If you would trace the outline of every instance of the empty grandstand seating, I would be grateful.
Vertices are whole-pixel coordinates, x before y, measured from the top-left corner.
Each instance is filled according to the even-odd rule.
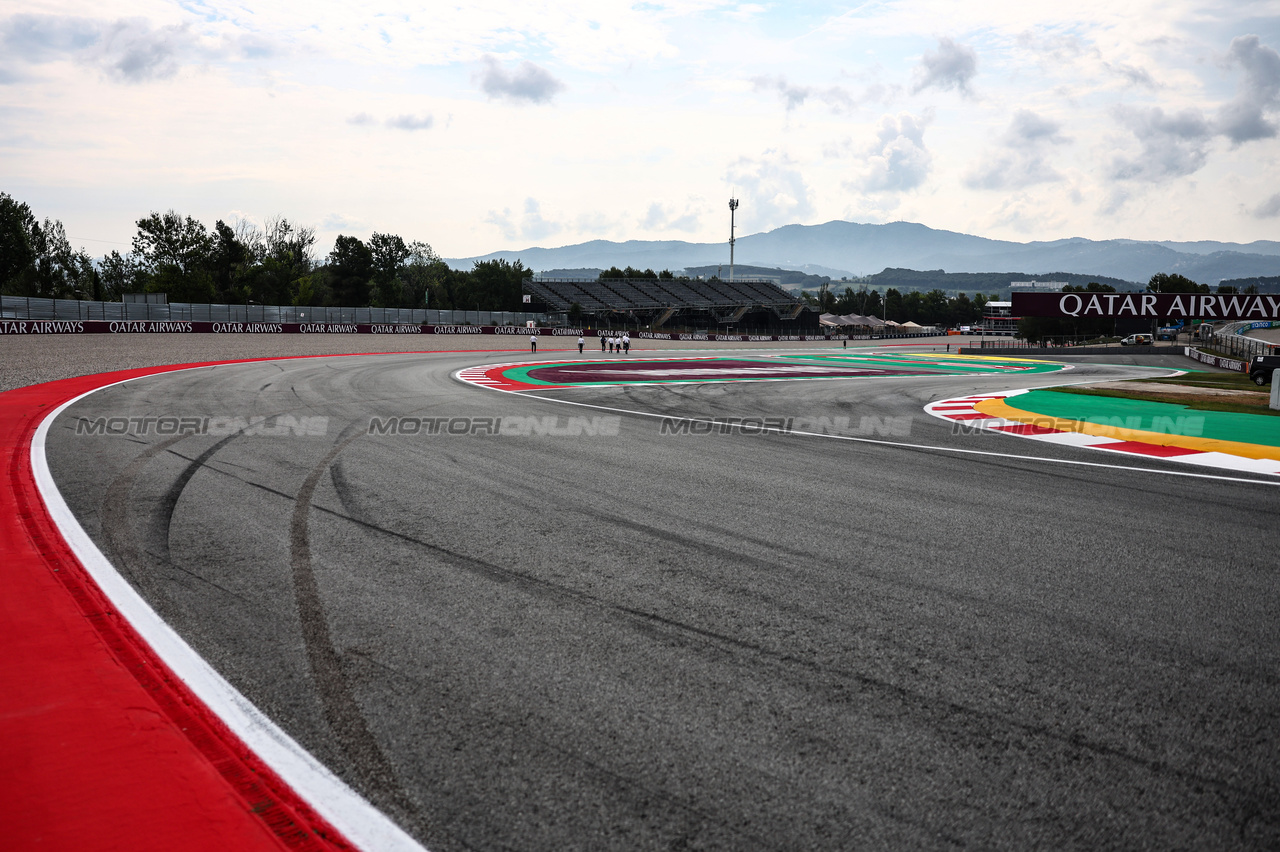
[[[799,301],[772,282],[674,279],[606,279],[597,281],[562,279],[525,279],[523,290],[545,304],[553,311],[566,311],[576,302],[585,312],[616,311],[656,311],[667,307],[687,308],[724,309],[757,306],[782,310],[793,314]]]
[[[540,307],[552,313],[569,312],[576,303],[585,315],[597,317],[601,322],[615,323],[618,314],[626,314],[623,324],[640,323],[656,329],[678,315],[680,325],[699,327],[745,324],[756,327],[773,325],[785,321],[788,328],[817,327],[817,314],[806,315],[807,303],[791,295],[771,281],[671,278],[563,279],[525,279],[523,289]]]

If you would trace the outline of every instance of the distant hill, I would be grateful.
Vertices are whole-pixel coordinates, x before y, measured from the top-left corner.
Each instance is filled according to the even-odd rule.
[[[904,293],[911,290],[926,291],[939,288],[949,294],[963,292],[969,294],[1009,294],[1009,282],[1034,280],[1060,282],[1071,285],[1086,285],[1092,282],[1109,285],[1122,292],[1140,288],[1137,283],[1103,276],[1061,272],[1034,275],[1021,272],[987,273],[949,273],[941,270],[923,271],[904,269],[887,269],[882,272],[865,278],[857,284],[850,285],[856,289],[863,284],[882,290],[892,287]],[[843,289],[841,282],[834,282],[832,286],[837,292]]]
[[[802,271],[735,264],[734,275],[738,279],[759,278],[775,280],[785,289],[814,289],[831,280],[829,275],[810,274]],[[684,274],[694,277],[708,278],[712,276],[728,277],[729,269],[727,265],[710,266],[686,268]]]
[[[1179,273],[1200,283],[1216,284],[1225,279],[1280,276],[1280,241],[1257,241],[1246,245],[1211,241],[1189,242],[1069,239],[1023,243],[992,239],[931,228],[918,223],[898,222],[879,225],[834,221],[819,225],[791,225],[736,240],[737,265],[798,271],[835,278],[868,276],[886,269],[944,270],[949,273],[991,273],[1009,269],[1023,270],[1023,275],[1041,278],[1064,273],[1144,284],[1156,272]],[[682,241],[592,241],[570,246],[494,252],[480,257],[445,259],[456,268],[470,268],[473,261],[494,259],[519,260],[534,271],[626,267],[676,270],[727,265],[728,247],[722,243],[694,243]]]
[[[1258,293],[1267,294],[1280,293],[1280,276],[1270,276],[1223,280],[1220,284],[1232,286],[1241,291],[1253,286]]]

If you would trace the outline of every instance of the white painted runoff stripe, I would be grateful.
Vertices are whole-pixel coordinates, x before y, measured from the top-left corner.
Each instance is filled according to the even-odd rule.
[[[307,752],[219,674],[182,639],[119,574],[93,542],[67,506],[49,471],[45,450],[47,433],[53,421],[68,407],[97,391],[150,376],[141,376],[102,386],[63,403],[42,420],[32,440],[30,460],[36,484],[50,515],[72,552],[129,624],[198,698],[322,817],[359,848],[368,852],[425,852],[424,848]]]

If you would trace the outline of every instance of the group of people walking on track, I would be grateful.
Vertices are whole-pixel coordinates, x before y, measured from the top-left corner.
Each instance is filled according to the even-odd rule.
[[[602,335],[600,339],[602,352],[606,351],[606,346],[609,352],[619,352],[625,354],[629,353],[631,342],[630,336],[626,331],[619,335]],[[538,339],[537,335],[530,335],[531,352],[536,353]],[[577,341],[577,345],[579,353],[583,352],[585,341],[584,337],[580,335]]]
[[[620,335],[602,335],[600,339],[602,352],[606,351],[607,346],[609,352],[620,352],[624,354],[629,352],[631,341],[628,333],[624,332]]]

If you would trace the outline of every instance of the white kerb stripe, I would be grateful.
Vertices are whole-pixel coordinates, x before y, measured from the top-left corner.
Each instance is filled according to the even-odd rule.
[[[149,646],[228,727],[319,814],[359,848],[368,852],[425,852],[423,847],[319,762],[223,678],[179,636],[121,576],[92,541],[67,506],[52,477],[45,454],[46,437],[51,424],[65,409],[94,392],[135,380],[129,379],[92,390],[60,405],[42,420],[32,440],[30,459],[37,488],[64,540],[101,590]]]

